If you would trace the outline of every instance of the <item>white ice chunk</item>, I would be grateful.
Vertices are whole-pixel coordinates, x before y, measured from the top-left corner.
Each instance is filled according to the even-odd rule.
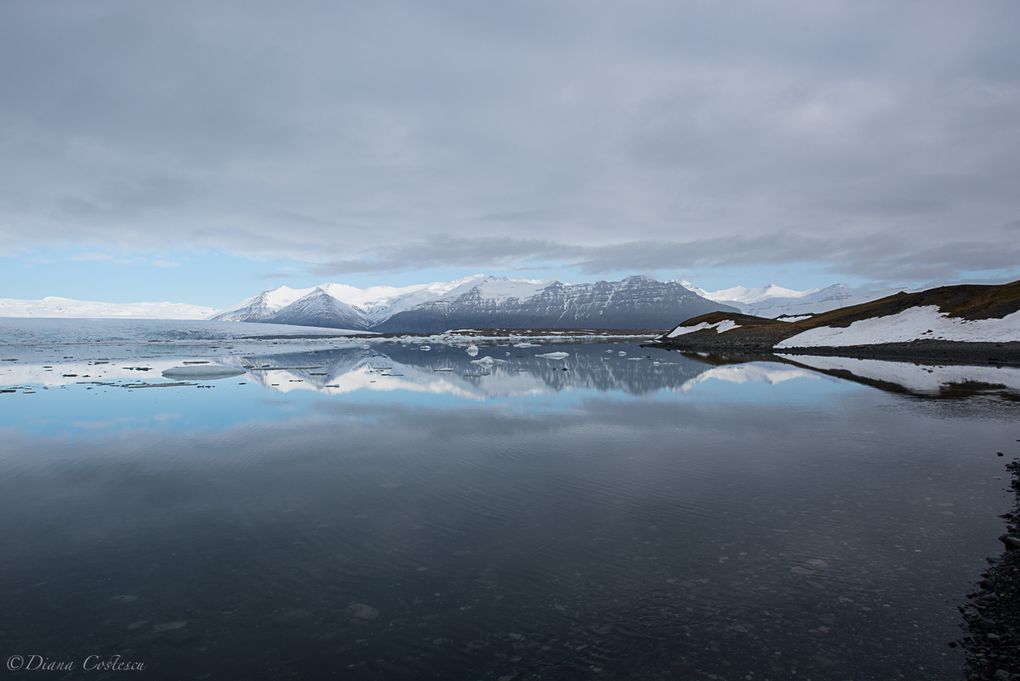
[[[162,372],[162,376],[166,378],[183,379],[193,379],[212,380],[233,377],[245,374],[245,370],[240,368],[221,365],[209,364],[201,365],[188,365],[167,369]]]

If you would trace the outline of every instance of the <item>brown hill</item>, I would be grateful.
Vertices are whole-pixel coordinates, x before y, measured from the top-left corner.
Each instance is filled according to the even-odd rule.
[[[771,352],[777,343],[808,330],[823,327],[847,327],[857,321],[895,315],[913,307],[936,306],[943,313],[953,317],[970,320],[1001,318],[1020,310],[1020,281],[999,285],[961,285],[940,287],[914,293],[903,292],[865,303],[813,315],[806,319],[791,322],[723,312],[714,312],[687,319],[657,340],[660,344],[685,350],[702,351]],[[731,322],[734,326],[721,332],[716,329],[725,322]],[[944,340],[941,345],[973,345]],[[936,341],[915,341],[922,344]],[[1016,341],[1020,347],[1020,337]]]

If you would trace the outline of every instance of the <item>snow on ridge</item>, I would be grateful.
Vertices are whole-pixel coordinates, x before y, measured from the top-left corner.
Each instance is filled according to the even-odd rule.
[[[417,304],[444,295],[454,288],[485,278],[485,275],[478,274],[447,282],[435,282],[423,284],[416,284],[399,287],[381,285],[362,288],[340,283],[326,283],[319,286],[328,294],[347,304],[369,312],[377,308],[391,308],[403,301],[410,303],[400,309],[407,309]]]
[[[772,298],[802,298],[819,291],[821,289],[796,290],[783,287],[770,283],[763,287],[757,288],[749,288],[740,286],[709,292],[710,299],[720,302],[727,301],[748,304],[758,303]]]
[[[893,315],[869,318],[854,322],[847,327],[819,327],[799,333],[776,344],[776,348],[836,347],[908,342],[916,340],[941,340],[963,342],[1001,342],[1020,341],[1020,311],[1001,318],[970,320],[951,316],[941,312],[936,305],[912,307]]]
[[[809,313],[818,313],[870,301],[887,295],[891,292],[880,289],[858,288],[852,289],[844,284],[833,284],[822,288],[801,290],[790,289],[774,284],[759,288],[750,288],[739,286],[709,292],[683,279],[680,284],[697,294],[712,301],[736,307],[745,314],[762,317],[775,318],[781,315],[801,315]]]
[[[267,308],[272,311],[276,311],[310,294],[315,291],[316,287],[300,288],[292,288],[284,285],[264,292],[264,296],[263,300]],[[255,299],[248,299],[252,301]]]
[[[814,289],[798,290],[786,288],[770,282],[765,287],[751,288],[739,286],[713,291],[709,291],[695,285],[686,279],[678,282],[686,288],[699,295],[710,300],[723,303],[752,304],[775,298],[802,298],[817,293],[823,289]]]
[[[476,288],[481,299],[492,300],[505,300],[511,298],[526,299],[536,294],[553,282],[548,281],[527,279],[515,279],[511,278],[480,275],[451,288],[437,300],[452,300]]]
[[[721,321],[713,323],[702,322],[691,327],[678,326],[668,333],[666,338],[672,338],[704,330],[715,329],[717,333],[723,333],[737,328],[741,328],[734,320],[726,319]]]
[[[452,299],[477,287],[482,298],[499,300],[511,297],[525,298],[536,294],[550,282],[526,279],[514,279],[477,274],[449,281],[401,286],[372,286],[363,288],[341,283],[325,283],[306,288],[294,288],[282,286],[264,291],[218,313],[217,317],[229,319],[233,316],[248,314],[253,306],[261,307],[257,312],[258,317],[269,316],[317,291],[321,291],[364,316],[368,325],[379,323],[400,312],[406,311],[424,303]]]

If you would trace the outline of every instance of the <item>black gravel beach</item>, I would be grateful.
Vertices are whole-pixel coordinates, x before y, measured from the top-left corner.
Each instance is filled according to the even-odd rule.
[[[1015,681],[1020,679],[1020,460],[1015,460],[1006,466],[1012,474],[1012,487],[1016,494],[1016,504],[1013,510],[1003,516],[1008,525],[1006,534],[999,537],[1005,546],[1001,556],[989,559],[990,568],[982,574],[978,592],[971,594],[969,604],[962,608],[967,634],[960,642],[967,654],[968,681]]]

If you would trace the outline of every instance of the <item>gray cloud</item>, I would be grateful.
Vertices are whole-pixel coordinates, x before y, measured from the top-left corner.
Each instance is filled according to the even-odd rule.
[[[996,244],[960,239],[916,244],[909,235],[880,233],[843,237],[808,236],[781,232],[751,237],[720,237],[683,242],[667,241],[634,241],[598,246],[581,246],[552,241],[497,238],[439,239],[371,249],[359,257],[316,264],[310,269],[314,276],[337,276],[374,272],[394,272],[407,269],[409,263],[422,268],[451,266],[469,269],[494,267],[526,270],[538,263],[560,263],[594,275],[626,270],[637,272],[676,268],[686,269],[811,262],[824,266],[835,275],[855,275],[881,282],[927,282],[951,279],[974,270],[1012,270],[1020,261],[1020,244],[1006,238]]]
[[[951,276],[960,270],[1007,268],[1020,264],[1016,247],[1004,242],[1020,210],[1020,54],[1014,37],[1020,6],[1006,2],[945,3],[751,2],[738,12],[725,6],[648,1],[608,7],[570,1],[500,4],[391,2],[354,5],[311,1],[285,7],[276,3],[179,2],[157,6],[128,2],[14,2],[0,7],[0,253],[51,244],[148,249],[194,247],[296,259],[322,274],[411,270],[424,266],[533,267],[536,262],[574,265],[588,271],[806,262],[878,279]]]

